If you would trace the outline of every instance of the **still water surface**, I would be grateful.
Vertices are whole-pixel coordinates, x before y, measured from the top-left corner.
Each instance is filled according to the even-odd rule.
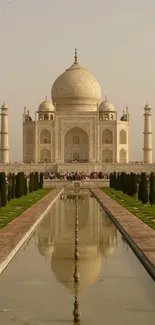
[[[61,325],[73,324],[74,292],[73,280],[74,266],[74,239],[75,217],[75,201],[72,192],[66,192],[56,202],[49,213],[40,225],[29,241],[24,245],[0,277],[0,325],[48,325],[52,324]],[[88,325],[103,324],[112,325],[154,325],[155,321],[155,284],[144,269],[104,211],[102,211],[100,206],[96,200],[87,192],[82,191],[79,196],[79,249],[80,257],[79,264],[80,278],[79,293],[78,298],[81,310],[81,325]]]

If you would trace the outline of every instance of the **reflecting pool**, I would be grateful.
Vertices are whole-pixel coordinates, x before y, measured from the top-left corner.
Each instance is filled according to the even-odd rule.
[[[78,194],[79,214],[79,256],[78,267],[80,276],[79,285],[75,287],[73,280],[75,265],[74,260],[75,238],[75,195],[73,191],[64,192],[55,203],[50,211],[32,236],[21,249],[0,277],[0,325],[26,325],[73,324],[73,314],[75,294],[77,295],[81,311],[81,325],[90,325],[104,324],[111,325],[154,325],[155,319],[155,284],[131,250],[114,225],[95,199],[89,192],[83,190]]]

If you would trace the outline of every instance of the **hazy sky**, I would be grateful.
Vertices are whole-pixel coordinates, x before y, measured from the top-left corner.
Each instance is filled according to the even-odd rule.
[[[23,107],[27,105],[32,115],[47,93],[49,99],[51,87],[55,79],[73,62],[74,48],[78,48],[80,64],[87,68],[98,80],[102,89],[102,98],[106,93],[117,109],[119,117],[125,107],[129,105],[130,118],[131,160],[142,160],[143,134],[143,108],[147,100],[151,103],[153,115],[152,129],[155,125],[154,119],[155,99],[155,0],[42,0],[0,0],[0,104],[5,100],[9,106],[10,160],[17,160],[22,159],[22,117]],[[153,148],[155,143],[155,130],[153,130]]]

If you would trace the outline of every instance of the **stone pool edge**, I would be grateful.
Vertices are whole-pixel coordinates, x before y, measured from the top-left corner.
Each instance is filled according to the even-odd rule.
[[[129,245],[135,254],[142,264],[154,281],[155,281],[155,262],[150,260],[148,256],[146,256],[147,251],[144,249],[140,248],[130,233],[130,231],[126,231],[117,218],[117,213],[114,217],[114,212],[111,212],[106,205],[104,201],[104,197],[106,200],[108,197],[108,201],[111,203],[115,202],[116,206],[122,208],[122,212],[128,212],[128,210],[127,210],[118,203],[112,199],[102,191],[98,189],[90,189],[91,192],[104,210],[106,211],[108,215],[115,225],[120,232],[126,240]],[[133,219],[135,219],[135,217],[130,211],[130,219],[133,215]],[[147,226],[150,231],[149,225],[148,227],[145,223],[145,230]],[[139,227],[141,223],[139,219],[136,220],[139,221]],[[154,240],[155,238],[155,230],[154,232]],[[150,247],[150,251],[152,251],[152,247]],[[121,213],[119,217],[118,219],[120,219],[121,215]],[[101,196],[103,197],[101,199],[100,195]],[[155,255],[155,250],[154,253]]]
[[[4,271],[7,266],[23,245],[33,233],[37,227],[41,222],[49,211],[55,202],[64,190],[64,188],[60,188],[58,189],[54,189],[31,207],[29,208],[25,211],[19,216],[13,220],[3,228],[1,229],[0,230],[0,239],[1,241],[3,235],[4,241],[5,244],[5,233],[8,234],[8,229],[10,225],[14,222],[16,223],[16,228],[19,223],[20,226],[20,221],[23,216],[25,218],[25,222],[26,224],[27,220],[26,214],[29,213],[30,214],[32,210],[32,215],[35,208],[37,210],[35,211],[38,215],[37,208],[37,207],[44,204],[44,201],[46,204],[46,202],[49,197],[49,202],[47,202],[47,205],[44,211],[37,217],[36,218],[33,223],[33,219],[32,221],[28,230],[29,231],[24,232],[24,227],[23,230],[23,234],[21,230],[20,237],[21,237],[17,243],[13,244],[12,245],[12,249],[11,251],[7,253],[7,239],[6,242],[6,246],[4,243],[4,249],[6,253],[3,253],[3,248],[2,251],[0,246],[0,274]],[[16,232],[15,231],[13,235],[13,232],[12,235],[16,236]],[[50,196],[52,200],[51,202],[50,200]],[[10,242],[8,242],[8,245],[10,245]],[[1,235],[2,231],[3,233],[1,237]],[[21,222],[24,223],[24,220]],[[11,237],[10,240],[11,242]]]

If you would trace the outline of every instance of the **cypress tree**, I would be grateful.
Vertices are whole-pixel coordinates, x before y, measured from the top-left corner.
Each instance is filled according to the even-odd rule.
[[[110,173],[110,188],[114,187],[113,186],[113,175],[114,174]],[[39,186],[40,188],[40,184],[39,182]]]
[[[15,174],[12,174],[11,185],[11,198],[13,199],[15,196]]]
[[[11,184],[9,182],[8,187],[8,191],[7,195],[8,203],[11,199]]]
[[[141,179],[139,180],[138,193],[138,200],[141,201],[142,200],[141,189]]]
[[[6,177],[4,172],[1,172],[0,175],[0,181],[1,197],[1,201],[2,207],[5,206],[6,206],[7,202],[7,196],[6,189],[7,191],[6,186]]]
[[[148,201],[148,189],[147,178],[146,173],[143,172],[141,175],[141,200],[143,204],[146,204]]]
[[[32,192],[34,191],[34,184],[35,186],[34,181],[34,174],[32,171],[30,174],[29,187],[29,191]]]
[[[39,177],[38,172],[35,172],[35,190],[36,192],[39,188]]]
[[[44,174],[42,173],[40,173],[40,177],[39,188],[42,189],[43,187],[44,178]],[[114,184],[112,187],[114,188]],[[112,175],[112,177],[113,177],[113,176]]]
[[[149,201],[151,206],[155,204],[155,176],[153,172],[151,172],[150,176],[150,180],[149,195]]]
[[[126,194],[127,192],[127,175],[124,171],[123,176],[123,193]]]
[[[124,176],[124,172],[121,172],[120,179],[120,190],[123,191],[123,186]]]
[[[15,196],[16,198],[20,198],[20,178],[19,173],[18,173],[15,178]]]
[[[2,207],[1,194],[1,188],[0,191],[0,209]]]
[[[131,191],[131,175],[129,174],[127,174],[127,181],[126,192],[130,197]]]
[[[28,191],[27,184],[27,178],[25,176],[24,181],[24,195],[26,196]]]
[[[132,197],[136,198],[134,197],[136,197],[137,189],[137,176],[134,172],[133,174],[132,185]]]
[[[115,171],[113,174],[113,187],[116,191],[116,185],[117,175]]]

